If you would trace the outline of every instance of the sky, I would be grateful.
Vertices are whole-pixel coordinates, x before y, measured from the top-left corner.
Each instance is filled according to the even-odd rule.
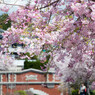
[[[14,4],[14,3],[18,5],[26,5],[28,1],[29,0],[4,0],[5,3],[10,4]],[[18,8],[18,6],[14,6],[6,5],[9,7],[10,7],[10,9],[7,13],[9,14],[12,13],[12,12],[17,10]],[[0,4],[0,8],[3,8],[1,7],[6,6],[5,4]],[[5,12],[0,11],[0,15],[1,15]],[[33,0],[31,0],[31,1],[32,1]]]
[[[14,4],[14,3],[18,5],[23,5],[23,6],[27,4],[29,0],[4,0],[5,3],[10,4]],[[13,6],[2,4],[0,4],[0,8],[4,7],[2,6],[6,6],[10,7],[10,9],[7,13],[9,14],[12,13],[12,12],[17,10],[18,8],[18,6]],[[34,4],[34,0],[31,0],[31,5]],[[0,11],[0,15],[1,15],[5,12]],[[0,0],[1,3],[2,0]],[[61,6],[64,7],[66,6]],[[61,0],[63,1],[65,0]]]

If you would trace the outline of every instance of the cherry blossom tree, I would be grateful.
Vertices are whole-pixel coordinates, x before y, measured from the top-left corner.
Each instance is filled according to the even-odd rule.
[[[9,56],[9,54],[4,55],[1,51],[0,53],[0,69],[1,71],[5,71],[8,70],[6,71],[14,70],[16,66],[13,64],[13,60],[15,59],[11,58],[11,56]]]
[[[4,52],[8,52],[8,48],[11,44],[16,43],[21,43],[25,44],[24,51],[22,52],[26,53],[29,52],[31,56],[38,55],[39,59],[43,61],[47,60],[46,59],[46,56],[49,55],[51,56],[47,65],[47,69],[51,66],[55,67],[56,69],[56,73],[61,77],[59,78],[64,79],[65,82],[73,82],[77,80],[77,79],[84,80],[91,80],[95,78],[94,70],[95,68],[95,4],[94,0],[35,0],[31,6],[31,1],[29,0],[29,1],[26,6],[20,6],[18,10],[17,11],[10,14],[10,18],[12,22],[12,26],[6,31],[3,34],[4,37],[2,41],[2,47],[4,47]],[[3,11],[6,11],[4,7]],[[66,59],[68,59],[67,63]],[[17,52],[20,53],[21,51]]]

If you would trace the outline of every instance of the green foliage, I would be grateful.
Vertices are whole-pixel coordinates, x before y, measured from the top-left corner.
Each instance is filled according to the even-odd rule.
[[[95,90],[93,90],[94,95],[95,95]]]
[[[95,95],[95,90],[91,91],[90,90],[90,95]]]
[[[42,66],[42,62],[41,64],[39,60],[35,61],[31,61],[33,62],[26,60],[24,63],[24,69],[25,69],[31,68],[40,69],[40,66]]]
[[[71,84],[70,87],[76,90],[77,89],[79,89],[80,85],[77,80],[76,82]]]
[[[79,91],[77,88],[76,90],[72,90],[72,94],[70,95],[78,95],[78,91]]]
[[[19,90],[21,91],[17,91],[16,94],[23,95],[27,95],[25,91]]]
[[[29,61],[26,59],[24,63],[24,69],[27,69],[32,68],[41,70],[41,68],[42,66],[45,70],[45,66],[44,65],[48,63],[50,56],[47,56],[47,60],[43,63],[40,63],[42,62],[38,59],[37,58],[36,56],[35,56],[31,59],[36,58],[35,60],[37,61]]]
[[[11,26],[11,21],[9,19],[6,24],[6,21],[8,18],[9,17],[8,14],[4,14],[0,16],[0,28],[5,29],[3,30],[7,30],[7,28]]]

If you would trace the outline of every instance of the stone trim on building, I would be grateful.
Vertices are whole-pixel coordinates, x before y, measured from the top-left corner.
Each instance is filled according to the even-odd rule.
[[[37,85],[44,84],[56,84],[54,85],[59,84],[61,83],[59,82],[0,82],[0,85],[4,85],[11,84],[39,84]]]
[[[14,82],[16,82],[16,74],[14,74]]]
[[[46,72],[48,71],[43,71],[35,69],[31,69],[33,68],[25,70],[19,71],[0,71],[0,74],[5,74],[9,73],[7,74],[11,73],[15,74],[22,73],[33,72],[43,74],[47,73],[50,74],[54,74],[56,72],[52,71],[53,72],[50,71]]]

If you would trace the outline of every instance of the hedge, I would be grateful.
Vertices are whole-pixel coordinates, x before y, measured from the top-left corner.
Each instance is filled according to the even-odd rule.
[[[24,63],[24,69],[27,69],[32,68],[41,70],[41,68],[42,66],[45,70],[46,67],[44,66],[48,63],[50,56],[47,56],[47,58],[46,62],[42,63],[41,62],[39,59],[36,59],[36,61],[29,61],[26,59]]]

